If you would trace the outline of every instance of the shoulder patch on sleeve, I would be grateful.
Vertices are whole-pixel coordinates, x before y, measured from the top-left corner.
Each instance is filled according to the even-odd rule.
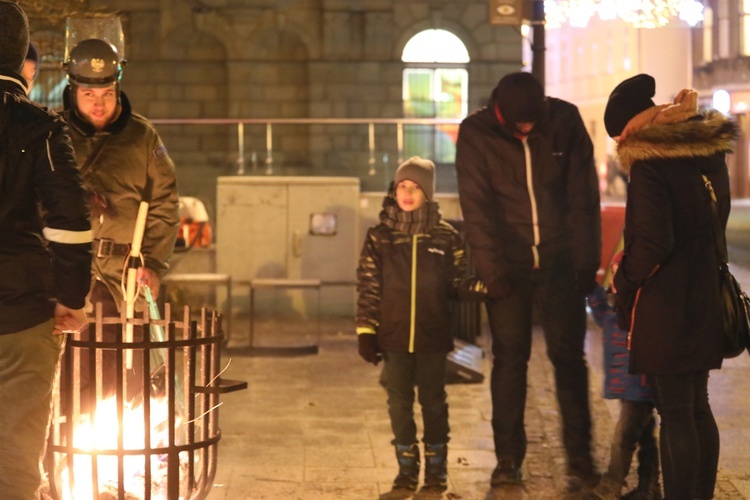
[[[165,145],[164,144],[160,144],[153,152],[154,157],[158,159],[161,159],[167,156],[167,149]]]

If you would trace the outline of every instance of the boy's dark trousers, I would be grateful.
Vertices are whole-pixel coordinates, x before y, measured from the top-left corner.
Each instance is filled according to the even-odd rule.
[[[386,382],[388,397],[388,407],[394,438],[392,445],[409,445],[418,442],[414,417],[415,384],[418,391],[418,399],[422,409],[424,432],[423,442],[430,444],[438,444],[447,443],[449,431],[447,395],[445,389],[447,353],[405,353],[385,352],[384,357],[384,377]]]
[[[637,401],[621,400],[620,414],[613,438],[608,469],[602,479],[602,485],[606,485],[609,491],[619,494],[631,467],[633,454],[638,446],[638,490],[648,493],[651,487],[658,485],[659,475],[659,459],[657,442],[654,434],[655,420],[653,412],[654,406],[651,401]]]

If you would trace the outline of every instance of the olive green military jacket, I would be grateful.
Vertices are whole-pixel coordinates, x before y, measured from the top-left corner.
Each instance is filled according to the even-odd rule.
[[[173,250],[179,223],[178,198],[174,165],[153,124],[143,116],[132,112],[126,96],[121,92],[121,115],[103,131],[96,132],[67,105],[64,115],[71,127],[71,135],[80,172],[91,202],[94,245],[92,269],[92,279],[99,279],[105,283],[119,307],[123,299],[121,282],[128,255],[122,255],[132,240],[138,211],[141,200],[150,203],[142,245],[143,264],[160,277],[167,271]]]

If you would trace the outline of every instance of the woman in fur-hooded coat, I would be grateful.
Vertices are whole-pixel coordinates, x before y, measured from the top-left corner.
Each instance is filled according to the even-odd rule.
[[[666,499],[713,498],[719,455],[719,433],[709,404],[708,391],[709,370],[722,367],[722,337],[719,299],[718,260],[711,214],[709,182],[716,194],[721,230],[725,229],[730,207],[729,180],[725,157],[736,135],[736,126],[717,111],[697,113],[697,93],[689,90],[682,90],[671,105],[655,106],[652,100],[656,82],[648,75],[638,75],[621,83],[610,96],[605,113],[605,125],[610,136],[618,142],[618,153],[622,167],[630,178],[626,211],[624,255],[614,280],[618,318],[621,328],[629,331],[630,371],[647,375],[655,403],[661,417],[660,446]]]
[[[715,110],[694,117],[684,122],[654,125],[631,134],[617,148],[623,170],[630,176],[625,229],[625,255],[614,281],[617,292],[617,307],[621,326],[630,332],[631,372],[645,374],[668,374],[720,368],[722,360],[722,340],[717,273],[718,261],[713,235],[708,194],[701,176],[705,175],[710,181],[717,196],[719,217],[724,231],[730,209],[729,180],[724,157],[731,145],[735,132],[735,125]]]

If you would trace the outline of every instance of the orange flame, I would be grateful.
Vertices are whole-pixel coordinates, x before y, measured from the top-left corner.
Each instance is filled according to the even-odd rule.
[[[87,452],[76,454],[73,458],[73,475],[76,484],[71,484],[71,475],[66,464],[62,470],[62,500],[81,500],[97,498],[93,489],[93,460],[97,460],[98,494],[109,492],[117,495],[118,487],[118,457],[114,455],[96,455],[97,451],[104,452],[118,450],[118,437],[122,429],[124,450],[134,450],[164,447],[169,444],[168,413],[168,403],[166,398],[152,398],[150,408],[150,447],[146,441],[146,430],[144,426],[144,412],[142,404],[132,407],[127,403],[123,413],[123,424],[120,428],[115,397],[112,397],[98,402],[92,423],[89,415],[82,415],[74,430],[73,447]],[[146,456],[137,454],[123,457],[124,483],[126,498],[143,498],[145,494],[145,478]],[[151,498],[166,498],[167,470],[166,456],[153,456],[151,460]],[[184,464],[187,460],[187,453],[180,453],[180,463]],[[174,426],[179,427],[182,422],[179,418]]]

